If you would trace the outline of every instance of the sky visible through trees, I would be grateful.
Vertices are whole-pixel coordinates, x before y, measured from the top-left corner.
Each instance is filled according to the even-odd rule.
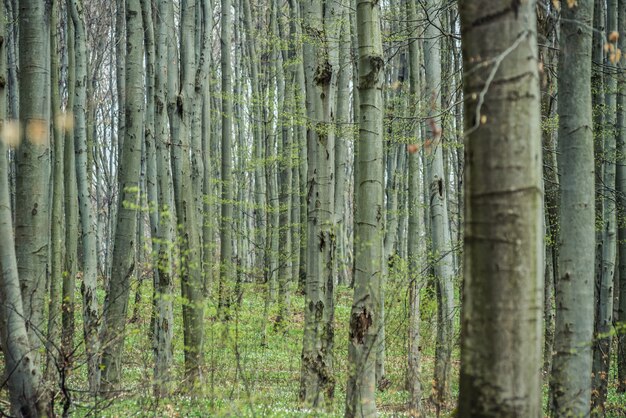
[[[65,416],[392,417],[617,417],[626,415],[626,57],[626,0],[33,0],[0,1],[0,356],[3,361],[0,414],[18,417]]]

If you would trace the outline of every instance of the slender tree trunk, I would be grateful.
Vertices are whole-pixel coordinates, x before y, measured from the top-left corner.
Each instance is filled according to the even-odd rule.
[[[441,107],[441,61],[439,33],[439,23],[442,4],[440,0],[429,0],[426,12],[430,23],[426,27],[426,38],[424,42],[426,101],[428,120],[428,129],[425,147],[427,156],[426,172],[428,191],[430,219],[430,230],[434,259],[433,263],[437,289],[437,335],[435,369],[435,387],[434,400],[438,411],[449,398],[454,315],[453,264],[447,205],[446,186],[447,179],[444,175],[443,154],[441,139],[442,130],[440,117]]]
[[[540,375],[542,350],[543,266],[542,164],[541,151],[540,99],[538,77],[535,2],[531,1],[518,5],[506,13],[498,13],[503,4],[486,0],[476,1],[464,0],[459,5],[463,46],[465,114],[466,155],[465,176],[465,236],[463,305],[461,337],[461,360],[459,417],[542,417]]]
[[[254,180],[255,178],[254,201],[255,205],[254,210],[255,225],[254,232],[255,254],[255,273],[259,281],[265,278],[264,254],[265,248],[267,215],[266,208],[266,194],[262,134],[262,124],[261,98],[259,88],[258,61],[256,41],[256,33],[253,27],[250,0],[244,0],[243,4],[247,43],[246,41],[250,74],[251,92],[251,112],[252,116],[251,129],[253,140]]]
[[[384,69],[384,63],[380,25],[380,5],[372,0],[357,0],[357,17],[359,59],[358,72],[359,77],[358,92],[360,105],[359,134],[358,174],[355,178],[355,190],[358,197],[355,206],[355,273],[354,296],[351,310],[348,353],[348,384],[346,398],[346,417],[370,417],[376,415],[375,389],[376,385],[376,356],[372,355],[379,343],[378,338],[383,317],[380,315],[384,249],[383,184],[383,114],[384,108],[382,92]]]
[[[602,196],[603,200],[602,249],[602,260],[601,271],[596,284],[597,300],[595,322],[595,335],[593,355],[592,380],[592,409],[603,416],[608,387],[610,353],[613,306],[613,287],[617,246],[616,215],[616,208],[614,191],[616,182],[616,135],[615,131],[616,113],[616,94],[617,85],[615,53],[609,51],[609,57],[604,68],[605,74],[605,127],[603,160],[604,164]],[[607,32],[610,33],[617,30],[617,0],[609,0],[607,8]],[[615,51],[617,47],[617,42],[610,42],[609,46]]]
[[[155,144],[157,156],[157,210],[159,222],[157,230],[158,246],[157,265],[159,274],[155,275],[154,292],[155,298],[154,302],[155,308],[153,327],[153,341],[155,354],[154,385],[155,396],[167,396],[171,389],[173,358],[173,306],[172,302],[174,277],[175,273],[174,269],[173,256],[175,245],[175,233],[174,228],[176,216],[172,200],[172,175],[170,165],[170,143],[166,104],[168,61],[168,26],[169,17],[173,13],[171,2],[161,0],[157,3],[155,49]]]
[[[618,257],[619,279],[618,299],[617,332],[618,345],[617,360],[618,377],[617,390],[622,393],[626,392],[626,222],[623,222],[626,218],[626,122],[625,118],[626,94],[626,76],[623,69],[626,62],[623,56],[620,64],[621,70],[618,77],[616,133],[617,137],[616,146],[616,155],[618,159],[616,166],[616,172],[618,219]],[[626,28],[626,1],[618,0],[618,27],[620,34],[618,45],[621,51],[626,51],[626,36],[623,36]]]
[[[222,181],[220,233],[220,243],[221,247],[220,256],[219,307],[221,319],[228,319],[232,295],[231,288],[234,278],[233,271],[234,265],[234,257],[232,241],[233,204],[232,206],[233,192],[232,161],[232,126],[233,120],[231,50],[231,39],[233,27],[232,20],[232,7],[231,0],[221,0],[222,13],[220,43],[221,43],[222,103],[221,162],[221,176]]]
[[[63,279],[62,298],[62,347],[64,359],[71,365],[74,348],[75,316],[75,279],[78,272],[78,249],[79,219],[78,196],[76,174],[75,138],[74,130],[69,129],[65,131],[64,158],[65,198],[65,244],[66,248],[65,255],[65,274]],[[67,71],[68,99],[66,110],[73,110],[75,85],[75,61],[74,34],[73,25],[70,19],[67,23],[68,67]]]
[[[76,83],[74,91],[75,97],[73,107],[76,162],[76,173],[82,234],[83,284],[81,288],[83,296],[83,324],[85,345],[87,356],[89,388],[94,393],[98,390],[100,372],[99,359],[98,325],[99,319],[96,289],[97,285],[97,264],[95,218],[90,190],[90,183],[88,177],[86,108],[87,58],[85,26],[83,20],[83,6],[81,0],[70,0],[68,6],[74,27],[76,63],[75,71]]]
[[[298,154],[297,159],[298,163],[299,191],[298,195],[300,236],[299,245],[298,288],[302,293],[306,293],[306,277],[308,230],[308,201],[307,197],[308,175],[307,146],[306,105],[306,83],[303,63],[296,59],[295,68],[295,113],[298,120],[295,129],[295,137],[294,141]],[[303,32],[300,8],[300,3],[295,0],[289,0],[291,16],[290,23],[294,41],[295,56],[302,57],[304,49],[302,42]]]
[[[134,272],[134,256],[140,174],[144,92],[143,71],[143,31],[140,0],[126,0],[126,54],[125,80],[126,86],[125,105],[126,113],[123,143],[119,167],[118,184],[119,195],[112,263],[112,273],[104,306],[104,321],[101,341],[103,353],[101,363],[102,372],[101,393],[110,397],[118,387],[121,379],[121,363],[131,278]]]
[[[559,277],[556,284],[556,317],[554,350],[551,385],[552,409],[557,417],[588,416],[590,411],[591,387],[591,345],[593,329],[593,292],[595,233],[593,194],[594,161],[592,136],[591,59],[592,33],[591,28],[593,8],[592,0],[578,1],[575,7],[562,7],[558,85],[559,141],[558,165],[561,177],[560,220]]]
[[[423,219],[422,202],[423,194],[419,168],[420,158],[418,148],[421,143],[420,124],[415,124],[413,135],[414,147],[407,148],[409,155],[408,206],[408,240],[407,255],[409,266],[409,304],[408,349],[407,387],[409,394],[409,405],[412,415],[418,416],[422,414],[421,404],[422,390],[420,379],[420,294],[423,276],[420,272],[424,267],[425,261],[425,247],[424,243],[425,235]],[[419,41],[414,39],[408,44],[409,63],[410,101],[415,104],[410,108],[411,116],[419,116],[420,84],[420,54]],[[416,1],[406,1],[407,20],[411,28],[410,34],[412,35],[417,18]]]
[[[194,88],[196,72],[195,59],[195,31],[196,9],[194,0],[186,0],[181,3],[180,46],[180,86],[176,96],[175,110],[174,115],[176,128],[172,158],[174,193],[178,223],[181,260],[181,291],[184,302],[183,312],[185,366],[185,376],[188,380],[189,389],[196,390],[202,379],[203,351],[203,318],[204,308],[199,235],[197,219],[197,203],[193,195],[193,168],[190,156],[192,128],[192,119],[194,108]]]
[[[336,266],[337,284],[344,285],[348,284],[347,273],[347,231],[348,173],[348,144],[352,134],[352,127],[350,123],[350,82],[352,78],[352,69],[350,51],[350,31],[348,10],[345,0],[343,0],[339,11],[341,16],[337,21],[340,25],[339,50],[339,60],[337,101],[335,153],[335,185],[334,212],[336,225]]]
[[[288,57],[279,50],[275,65],[279,98],[279,113],[278,125],[280,133],[278,147],[279,220],[278,231],[278,302],[279,312],[276,321],[277,325],[282,326],[281,322],[288,317],[290,310],[291,265],[292,259],[290,222],[291,224],[291,198],[290,194],[292,183],[291,155],[292,140],[288,117],[290,110],[292,98],[286,92],[289,87],[286,86],[285,78],[284,61]],[[276,15],[273,31],[277,38],[285,37],[283,25],[278,22],[281,2],[274,0],[274,6],[277,16]]]
[[[51,110],[53,116],[52,123],[53,144],[54,148],[53,159],[53,185],[51,223],[51,255],[50,288],[48,308],[47,338],[46,347],[46,382],[58,383],[59,373],[64,373],[64,360],[60,349],[61,321],[61,290],[64,266],[65,235],[64,214],[64,172],[63,155],[64,151],[63,130],[64,119],[61,113],[61,101],[60,97],[58,39],[57,35],[58,25],[59,3],[55,0],[51,5],[50,44]]]

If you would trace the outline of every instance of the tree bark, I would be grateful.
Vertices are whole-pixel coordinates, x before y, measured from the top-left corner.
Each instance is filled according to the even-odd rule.
[[[595,232],[593,192],[594,167],[592,117],[591,76],[592,33],[591,29],[593,6],[591,0],[579,1],[575,7],[562,7],[558,85],[559,143],[558,163],[561,177],[560,218],[559,277],[556,284],[556,309],[555,336],[551,386],[551,407],[556,417],[588,416],[590,412],[591,386],[593,315]]]
[[[596,302],[595,329],[592,374],[592,407],[597,413],[604,414],[604,406],[606,401],[608,386],[612,323],[613,319],[613,287],[617,246],[615,190],[616,180],[616,134],[615,130],[616,112],[617,69],[614,57],[617,46],[617,42],[609,42],[609,47],[613,47],[613,52],[609,51],[609,57],[604,66],[605,96],[605,108],[604,145],[603,156],[604,166],[602,187],[603,205],[602,228],[602,261],[600,273],[597,277],[596,288]],[[608,0],[607,5],[607,33],[617,31],[617,0]]]
[[[542,240],[544,235],[540,109],[540,100],[535,1],[512,5],[502,2],[466,0],[459,3],[463,44],[466,155],[465,166],[465,233],[463,302],[461,324],[461,357],[459,417],[542,417],[541,384],[543,284],[543,249]]]
[[[324,7],[322,2],[315,0],[307,0],[302,3],[304,44],[303,49],[304,72],[306,83],[306,110],[309,121],[307,128],[307,222],[305,316],[299,399],[310,407],[331,406],[334,397],[335,381],[333,374],[333,360],[332,356],[334,335],[333,323],[334,313],[334,283],[333,272],[335,239],[332,213],[334,206],[334,128],[336,77],[336,63],[331,54],[338,53],[329,45],[328,28],[331,18],[324,13],[330,13],[330,7]]]
[[[124,139],[121,152],[118,180],[119,195],[112,261],[112,273],[104,305],[104,320],[101,338],[102,350],[101,366],[102,371],[100,391],[104,396],[112,396],[118,388],[121,378],[121,363],[131,278],[134,271],[134,257],[140,175],[143,116],[144,89],[143,74],[143,27],[139,0],[126,0],[126,14],[125,116]]]
[[[377,2],[369,0],[358,0],[357,5],[358,50],[359,58],[358,72],[359,78],[358,91],[360,107],[359,132],[359,153],[357,157],[358,174],[355,178],[355,189],[358,199],[355,205],[355,276],[353,304],[351,309],[348,354],[348,384],[346,398],[346,417],[368,417],[376,415],[376,354],[383,317],[380,315],[381,303],[381,285],[383,270],[384,211],[383,202],[383,119],[384,106],[382,94],[384,63],[380,25],[380,7]]]
[[[428,189],[430,225],[434,269],[437,291],[437,335],[435,369],[435,387],[434,400],[438,411],[450,395],[450,386],[451,358],[453,342],[454,306],[453,274],[453,259],[447,206],[446,185],[447,179],[444,175],[441,116],[441,54],[439,32],[442,4],[441,0],[428,0],[426,13],[430,23],[426,26],[424,45],[425,78],[428,125],[426,144],[426,181]]]
[[[2,346],[4,356],[5,370],[10,371],[7,382],[12,415],[23,417],[39,417],[46,414],[45,405],[42,396],[41,377],[29,337],[27,327],[27,319],[23,305],[17,266],[11,207],[11,199],[9,188],[7,150],[4,142],[0,140],[0,236],[4,237],[0,241],[0,283],[1,287],[0,298],[0,315]],[[4,79],[7,73],[7,45],[4,39],[0,43],[0,77]],[[0,83],[0,116],[5,127],[7,104],[6,83]],[[4,3],[0,1],[0,34],[6,34],[6,15]],[[39,33],[48,36],[48,31],[43,31]],[[26,77],[22,82],[29,82]],[[45,59],[47,55],[39,57]]]
[[[50,230],[49,225],[50,155],[49,136],[50,106],[49,39],[50,16],[47,4],[43,1],[32,1],[19,3],[19,66],[20,70],[19,99],[20,118],[22,141],[15,153],[16,169],[15,238],[17,263],[29,341],[33,351],[31,359],[39,366],[39,351],[43,343],[40,331],[45,329],[44,315],[44,300],[46,292]]]
[[[97,392],[100,377],[98,329],[99,318],[97,294],[97,264],[95,218],[88,174],[86,110],[87,56],[85,26],[83,19],[83,5],[81,0],[70,0],[68,6],[74,27],[75,47],[75,86],[74,93],[75,97],[73,105],[76,164],[76,172],[82,236],[83,282],[81,289],[83,298],[83,330],[87,357],[89,388],[92,393]]]

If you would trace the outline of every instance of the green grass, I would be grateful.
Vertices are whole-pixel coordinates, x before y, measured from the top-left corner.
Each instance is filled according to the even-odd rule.
[[[265,286],[247,282],[243,288],[244,294],[242,304],[227,327],[216,319],[216,307],[211,302],[207,303],[205,314],[205,358],[204,383],[198,396],[192,398],[179,389],[168,399],[154,399],[151,392],[152,358],[151,344],[149,339],[151,286],[142,285],[142,300],[139,306],[139,321],[128,324],[124,350],[122,388],[120,396],[110,400],[97,402],[86,396],[85,367],[81,366],[71,376],[69,383],[75,403],[72,410],[72,416],[96,415],[105,417],[148,416],[193,417],[300,417],[343,416],[344,411],[347,362],[348,320],[352,299],[352,291],[344,287],[338,287],[335,315],[335,335],[334,362],[336,390],[332,409],[324,413],[310,411],[302,407],[298,401],[300,361],[303,327],[303,295],[293,294],[291,300],[291,312],[284,331],[274,331],[273,320],[278,312],[271,310],[267,330],[267,342],[263,345],[263,314]],[[402,416],[408,395],[404,389],[406,361],[405,352],[407,309],[406,294],[400,284],[390,279],[386,296],[387,331],[386,374],[392,384],[383,392],[379,393],[377,401],[382,416]],[[434,319],[435,304],[424,289],[422,337],[423,364],[422,369],[425,398],[430,393],[434,350]],[[183,361],[181,301],[177,299],[174,324],[175,354],[174,381],[182,382]],[[77,345],[81,342],[81,324],[77,323]],[[457,388],[453,385],[452,390],[456,394]],[[135,307],[131,304],[129,312]]]
[[[266,344],[263,344],[263,319],[265,286],[253,283],[244,283],[242,304],[227,327],[218,320],[215,305],[207,301],[205,316],[205,356],[204,383],[195,397],[188,396],[182,389],[183,351],[181,299],[175,300],[174,347],[174,380],[177,384],[174,394],[166,399],[154,399],[152,392],[152,352],[149,334],[152,290],[149,279],[142,286],[138,321],[127,324],[123,361],[122,391],[119,396],[109,400],[93,399],[87,395],[86,368],[83,363],[82,330],[79,305],[76,316],[76,366],[67,382],[74,402],[70,416],[130,417],[342,417],[344,412],[347,361],[348,321],[352,299],[352,289],[338,287],[336,300],[334,363],[336,390],[332,409],[324,412],[306,410],[298,401],[301,347],[303,334],[303,295],[293,294],[291,300],[291,310],[284,331],[276,331],[272,324],[278,312],[272,308],[267,328]],[[376,397],[381,417],[407,417],[405,383],[408,304],[403,275],[399,273],[391,276],[386,286],[386,376],[392,384]],[[421,320],[421,380],[427,417],[436,415],[428,399],[431,391],[434,362],[436,303],[432,286],[425,285],[422,289]],[[626,395],[617,393],[615,386],[610,385],[607,406],[607,417],[626,417]],[[453,353],[452,400],[441,413],[442,418],[454,416],[458,385],[459,354],[457,349]],[[544,406],[547,400],[547,390],[544,386]],[[131,302],[129,316],[135,307]]]

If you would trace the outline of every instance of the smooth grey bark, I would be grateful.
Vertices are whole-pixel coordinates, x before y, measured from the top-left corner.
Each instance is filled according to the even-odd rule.
[[[348,187],[348,143],[352,135],[352,130],[350,108],[350,82],[352,78],[352,68],[350,52],[350,31],[348,10],[346,1],[342,0],[338,11],[340,16],[337,20],[339,27],[339,66],[337,78],[337,99],[335,153],[335,181],[334,212],[336,227],[336,273],[338,285],[346,285],[348,281],[347,223]]]
[[[196,9],[194,0],[186,0],[181,3],[180,14],[180,85],[174,96],[170,99],[173,106],[170,122],[172,129],[172,163],[174,195],[179,232],[179,247],[181,258],[181,292],[184,300],[183,309],[185,375],[189,389],[196,390],[202,379],[202,367],[204,359],[203,346],[204,337],[203,328],[203,315],[204,311],[203,286],[200,252],[201,248],[197,220],[197,203],[193,195],[192,161],[190,156],[192,127],[192,119],[194,108],[194,86],[196,73],[195,58],[195,27]],[[169,61],[177,56],[173,50]]]
[[[424,82],[428,121],[427,125],[426,154],[426,179],[428,195],[430,223],[430,235],[432,246],[434,272],[437,289],[437,335],[435,369],[435,394],[434,399],[438,409],[449,397],[454,315],[453,260],[447,206],[446,185],[447,179],[444,175],[441,116],[441,48],[439,36],[440,18],[442,4],[441,0],[428,0],[425,11],[430,23],[426,25],[424,44],[425,77]]]
[[[49,35],[50,15],[46,2],[42,1],[19,2],[19,63],[20,73],[19,96],[21,142],[15,153],[16,171],[15,234],[15,246],[20,284],[30,345],[33,350],[32,361],[39,365],[39,351],[43,344],[41,330],[45,330],[44,313],[44,301],[46,290],[50,230],[49,225],[50,158],[49,133],[50,111]]]
[[[561,187],[560,210],[559,276],[556,285],[556,316],[554,350],[551,385],[551,408],[557,417],[586,416],[590,414],[593,318],[595,226],[594,183],[594,165],[592,121],[591,72],[592,36],[591,31],[593,4],[591,0],[578,2],[574,8],[563,7],[561,24],[558,89],[559,137],[558,160]]]
[[[262,67],[264,74],[262,81],[263,100],[265,104],[262,109],[263,119],[264,152],[265,162],[264,166],[265,178],[267,210],[266,237],[264,256],[264,267],[265,299],[263,321],[267,324],[269,315],[269,311],[276,298],[278,259],[278,241],[279,213],[278,188],[276,165],[276,140],[277,132],[274,128],[274,115],[278,113],[280,108],[280,98],[275,92],[278,88],[278,78],[273,63],[280,58],[274,47],[268,53],[270,60]],[[269,27],[273,32],[277,16],[276,9],[273,2],[270,6]],[[267,325],[262,325],[262,344],[266,344]]]
[[[55,0],[51,4],[50,47],[51,107],[52,118],[53,164],[53,179],[51,217],[50,287],[49,293],[47,331],[45,381],[56,383],[65,363],[62,357],[60,336],[61,332],[61,287],[63,278],[65,241],[64,206],[64,170],[63,157],[64,149],[63,132],[64,128],[59,87],[59,67],[58,38],[57,34],[58,26],[59,3]]]
[[[141,8],[144,31],[145,65],[145,81],[146,101],[143,151],[143,185],[145,192],[142,197],[142,210],[139,214],[138,222],[141,226],[143,215],[143,210],[147,210],[150,229],[150,241],[151,255],[149,263],[151,267],[154,283],[158,283],[159,279],[158,259],[159,249],[159,242],[157,238],[159,223],[159,207],[157,177],[157,164],[155,132],[156,107],[155,78],[156,80],[155,69],[156,54],[154,34],[154,26],[152,18],[152,4],[146,0],[141,0]],[[134,307],[131,322],[137,322],[139,313],[142,277],[137,284]],[[137,232],[139,242],[139,236],[143,229],[138,227]],[[138,247],[138,252],[143,252],[143,248]]]
[[[601,269],[596,281],[596,301],[595,332],[592,373],[592,409],[599,413],[603,413],[607,395],[611,344],[612,340],[611,334],[613,318],[613,287],[617,246],[615,190],[616,178],[616,134],[615,130],[616,116],[617,65],[615,61],[617,42],[609,42],[609,55],[604,67],[605,97],[605,114],[602,191],[603,199]],[[617,30],[617,0],[608,0],[606,10],[607,24],[606,29],[609,34]]]
[[[289,116],[291,112],[292,95],[287,93],[288,87],[285,78],[285,63],[287,55],[283,48],[275,62],[278,96],[278,126],[280,135],[278,135],[278,195],[279,199],[278,210],[279,221],[278,226],[278,251],[277,255],[278,267],[278,296],[277,300],[279,312],[275,323],[282,327],[284,319],[288,317],[290,311],[292,247],[291,242],[291,196],[292,178],[291,155],[292,139]],[[273,20],[273,32],[277,38],[286,37],[283,25],[279,22],[280,2],[274,1],[274,8],[277,15]]]
[[[420,294],[423,277],[421,271],[425,264],[425,247],[424,243],[425,235],[422,206],[423,200],[422,182],[420,178],[420,154],[418,148],[421,141],[420,124],[415,124],[412,137],[415,147],[407,146],[409,171],[408,176],[408,239],[407,249],[409,288],[409,303],[408,338],[407,389],[409,393],[409,407],[413,415],[418,416],[422,414],[421,400],[422,394],[422,386],[420,380]],[[420,109],[420,55],[419,40],[413,39],[408,44],[410,96],[413,105],[410,110],[412,116],[418,116]],[[416,1],[406,1],[407,21],[409,25],[417,21]],[[413,33],[413,27],[409,33]]]
[[[0,237],[0,275],[0,322],[3,326],[0,335],[4,358],[5,370],[9,371],[7,384],[12,415],[22,417],[39,417],[46,413],[44,400],[41,396],[43,391],[41,384],[41,377],[35,357],[36,353],[32,351],[27,330],[25,313],[23,305],[17,266],[11,207],[11,198],[9,188],[7,150],[4,142],[0,140]],[[4,37],[0,45],[0,78],[5,79],[7,75],[7,44]],[[0,116],[3,126],[6,122],[7,101],[6,83],[0,83]],[[0,34],[6,34],[6,13],[4,3],[0,1]]]
[[[250,0],[243,0],[244,22],[246,30],[247,42],[246,41],[250,76],[251,92],[251,102],[252,126],[251,131],[253,139],[254,183],[254,217],[255,225],[254,232],[255,254],[255,270],[258,280],[265,279],[264,255],[265,251],[267,214],[266,207],[266,182],[264,169],[265,161],[263,154],[262,125],[262,116],[260,87],[258,71],[258,61],[256,41],[256,32],[253,27]]]
[[[295,128],[294,142],[297,150],[298,190],[297,200],[299,208],[299,224],[300,240],[298,241],[299,261],[297,278],[299,291],[304,293],[306,288],[307,238],[308,221],[307,198],[308,167],[307,154],[306,101],[306,88],[304,66],[302,60],[295,60],[294,65],[295,79],[294,83],[295,95],[294,102],[297,121]],[[300,3],[295,0],[289,0],[289,6],[291,15],[290,26],[294,42],[294,53],[296,57],[303,56],[303,46],[301,40],[303,34],[300,7]]]
[[[198,9],[197,24],[201,29],[201,36],[199,48],[200,56],[196,73],[195,85],[196,99],[196,111],[200,116],[201,132],[197,133],[202,140],[198,152],[201,156],[197,169],[203,171],[198,174],[202,176],[201,189],[197,192],[203,197],[199,209],[202,219],[201,240],[202,246],[202,262],[203,292],[205,296],[209,296],[213,280],[213,266],[215,262],[214,223],[211,218],[213,193],[211,173],[212,168],[210,150],[211,131],[212,125],[211,120],[210,103],[211,99],[210,86],[212,80],[210,76],[210,69],[212,61],[211,51],[212,23],[212,2],[208,0],[201,0],[197,2]]]
[[[626,224],[624,220],[626,216],[626,123],[625,119],[626,93],[626,76],[623,69],[626,62],[623,57],[619,64],[623,70],[619,72],[617,98],[616,147],[617,164],[616,169],[616,179],[618,218],[618,274],[619,278],[618,297],[616,329],[617,333],[617,390],[621,393],[626,392]],[[618,0],[618,28],[622,34],[619,38],[618,45],[621,51],[626,51],[626,38],[623,34],[626,27],[626,0]]]
[[[232,286],[234,282],[234,273],[233,269],[235,265],[232,238],[233,206],[232,201],[233,197],[232,138],[233,109],[232,96],[231,39],[233,27],[232,20],[232,5],[231,0],[221,0],[221,25],[220,42],[221,48],[220,57],[222,82],[221,89],[222,116],[221,121],[221,178],[222,182],[221,199],[220,242],[221,247],[220,256],[219,303],[220,318],[228,320],[230,313],[230,307],[232,296]]]
[[[295,19],[298,15],[297,10],[293,10],[290,1],[289,37],[290,41],[287,55],[286,66],[289,80],[286,89],[286,100],[288,100],[291,117],[290,122],[292,126],[290,155],[292,168],[291,203],[291,237],[292,279],[299,287],[300,275],[301,251],[304,225],[301,221],[301,215],[304,211],[301,202],[304,191],[301,187],[300,168],[303,164],[300,155],[304,148],[302,144],[307,132],[300,115],[303,110],[299,104],[299,100],[302,95],[302,91],[298,89],[298,73],[302,68],[302,63],[297,60],[298,54],[301,50],[301,43],[297,37],[299,33],[299,22]]]
[[[173,357],[173,305],[172,300],[175,275],[173,255],[176,244],[174,228],[176,217],[172,196],[172,173],[170,163],[170,138],[167,124],[168,118],[166,106],[168,67],[168,21],[173,12],[171,2],[160,0],[157,5],[155,40],[155,137],[157,176],[157,211],[159,223],[157,230],[158,256],[156,256],[158,271],[158,281],[154,283],[154,318],[152,334],[155,359],[154,374],[154,391],[156,396],[167,396],[171,389]]]
[[[74,93],[75,97],[73,105],[77,187],[81,225],[81,231],[83,278],[81,289],[83,300],[83,331],[87,358],[89,389],[94,394],[98,389],[100,372],[99,357],[98,325],[99,321],[98,304],[96,291],[97,285],[96,223],[88,175],[86,108],[87,56],[85,26],[83,19],[83,5],[81,0],[69,0],[67,5],[70,12],[74,28],[75,46],[75,86]]]
[[[307,233],[305,304],[305,315],[299,399],[312,408],[331,405],[334,397],[335,381],[333,374],[334,314],[334,284],[333,271],[335,238],[332,213],[334,206],[334,130],[336,79],[336,61],[332,54],[338,53],[330,46],[329,33],[333,18],[329,15],[331,8],[329,3],[325,8],[323,2],[316,0],[307,0],[301,3],[304,41],[303,48],[303,60],[306,85],[307,139]]]
[[[124,140],[122,145],[118,179],[119,196],[112,261],[112,273],[104,305],[104,320],[101,341],[102,347],[100,392],[106,396],[111,396],[118,387],[121,379],[121,363],[131,278],[134,272],[134,256],[140,174],[142,134],[144,103],[143,60],[144,54],[143,27],[139,0],[126,0],[126,47],[125,84],[126,82]]]
[[[529,1],[512,7],[501,2],[466,0],[459,3],[463,53],[465,112],[465,154],[464,279],[461,324],[461,370],[460,374],[459,417],[542,417],[541,385],[543,286],[543,249],[542,240],[544,236],[540,99],[535,1]]]
[[[383,116],[384,108],[382,92],[384,69],[384,62],[380,24],[380,5],[373,0],[357,0],[356,26],[358,31],[359,77],[358,91],[360,107],[359,130],[359,152],[356,162],[359,168],[355,181],[358,199],[355,205],[355,275],[353,305],[351,309],[348,354],[348,384],[346,396],[346,417],[370,417],[376,415],[376,360],[382,322],[381,310],[381,286],[384,259],[383,172]]]
[[[67,129],[65,133],[64,143],[65,213],[65,274],[63,278],[62,293],[62,335],[61,340],[63,355],[69,366],[72,362],[72,354],[74,350],[75,315],[75,281],[78,270],[78,249],[79,219],[78,196],[76,174],[75,136],[74,131]],[[68,97],[66,109],[73,109],[75,84],[75,73],[74,34],[73,25],[70,18],[67,24],[67,43],[68,67],[67,71]]]

